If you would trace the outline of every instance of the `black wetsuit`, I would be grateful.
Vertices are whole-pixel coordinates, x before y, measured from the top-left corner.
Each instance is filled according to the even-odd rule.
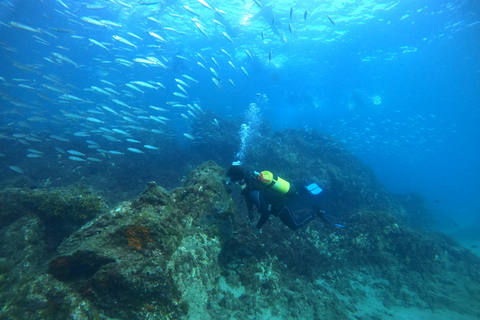
[[[249,176],[245,179],[246,187],[241,191],[246,201],[250,221],[252,218],[252,212],[255,204],[255,206],[261,215],[256,227],[260,230],[268,219],[271,214],[280,218],[283,223],[290,228],[295,230],[309,222],[315,218],[315,216],[312,209],[310,210],[300,218],[296,218],[293,212],[285,204],[286,200],[291,200],[286,196],[265,186],[253,176]]]

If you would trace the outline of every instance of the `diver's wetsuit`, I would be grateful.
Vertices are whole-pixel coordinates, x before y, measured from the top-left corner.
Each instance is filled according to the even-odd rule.
[[[280,218],[285,225],[294,230],[301,227],[315,218],[313,212],[298,220],[295,217],[293,213],[285,204],[285,200],[286,196],[263,186],[259,180],[252,176],[248,176],[245,180],[246,186],[242,192],[246,202],[250,221],[253,217],[252,214],[254,204],[261,215],[256,227],[260,230],[268,219],[271,214]]]

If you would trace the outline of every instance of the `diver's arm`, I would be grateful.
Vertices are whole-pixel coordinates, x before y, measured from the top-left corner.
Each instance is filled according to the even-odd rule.
[[[263,211],[265,212],[261,212],[261,216],[258,222],[256,227],[259,229],[261,229],[268,219],[270,214],[270,212],[268,211]]]
[[[248,214],[248,215],[249,224],[250,226],[253,218],[253,211],[254,207],[253,206],[254,204],[251,198],[247,194],[246,192],[242,192],[243,195],[247,206]]]

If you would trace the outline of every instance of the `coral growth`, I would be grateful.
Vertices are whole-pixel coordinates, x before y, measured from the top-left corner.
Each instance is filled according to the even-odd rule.
[[[144,248],[148,243],[152,243],[153,242],[150,235],[150,231],[148,227],[136,226],[128,226],[125,230],[124,234],[128,242],[128,245],[137,249],[138,250]]]
[[[39,203],[39,209],[47,218],[77,223],[89,220],[97,216],[102,209],[104,205],[101,198],[86,188],[65,188],[55,191],[46,192],[36,195]]]

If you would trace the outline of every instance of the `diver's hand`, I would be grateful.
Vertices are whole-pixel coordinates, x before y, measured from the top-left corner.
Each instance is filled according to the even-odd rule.
[[[253,218],[253,213],[252,211],[248,211],[249,226],[251,226]]]

